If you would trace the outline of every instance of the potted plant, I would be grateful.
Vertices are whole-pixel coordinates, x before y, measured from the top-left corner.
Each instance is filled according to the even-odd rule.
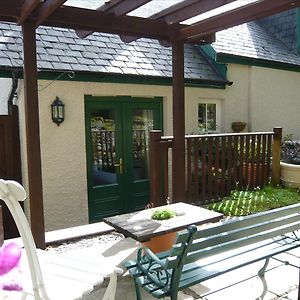
[[[154,237],[152,238],[148,241],[143,243],[143,245],[147,247],[153,251],[155,253],[162,252],[160,251],[165,251],[171,248],[173,244],[176,237],[176,232],[170,232],[172,233],[167,233],[160,236]],[[181,215],[185,213],[175,211],[170,208],[168,204],[164,207],[160,208],[153,208],[153,210],[151,214],[151,219],[158,222],[163,222],[170,219]],[[167,197],[167,203],[169,203],[169,199]]]
[[[237,122],[232,122],[231,126],[233,131],[237,133],[240,132],[242,132],[246,127],[246,122],[236,121]]]
[[[176,216],[176,213],[172,210],[171,209],[166,207],[166,208],[154,210],[152,214],[151,218],[155,220],[166,220],[172,218]]]
[[[281,149],[281,160],[280,164],[281,168],[281,179],[284,185],[290,187],[296,188],[300,188],[300,140],[292,140],[292,136],[290,135],[284,139]]]

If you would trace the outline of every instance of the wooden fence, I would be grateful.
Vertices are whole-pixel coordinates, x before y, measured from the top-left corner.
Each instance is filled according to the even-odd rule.
[[[171,174],[172,166],[172,153],[173,137],[161,137],[161,131],[152,131],[150,134],[150,171],[151,193],[151,202],[156,206],[166,203],[166,198],[171,195],[172,185],[172,177],[177,176],[182,177],[182,182],[185,186],[186,196],[186,202],[205,204],[219,199],[229,194],[230,191],[237,188],[243,190],[247,188],[251,189],[265,186],[271,178],[273,184],[279,184],[280,173],[280,149],[282,133],[282,128],[274,128],[274,132],[259,132],[239,133],[196,135],[188,135],[184,138],[186,142],[185,169],[181,174]]]

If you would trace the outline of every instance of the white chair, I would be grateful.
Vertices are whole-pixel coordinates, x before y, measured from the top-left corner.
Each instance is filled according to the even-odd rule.
[[[102,300],[114,300],[117,281],[117,274],[122,274],[122,269],[105,265],[104,260],[99,258],[99,262],[94,259],[84,257],[84,258],[75,261],[71,258],[57,254],[50,253],[36,248],[29,225],[22,209],[18,201],[24,201],[26,198],[26,193],[23,187],[18,183],[14,181],[7,181],[0,179],[0,197],[6,204],[14,219],[18,229],[24,246],[25,254],[28,264],[22,265],[25,268],[29,269],[31,280],[29,287],[25,285],[21,300],[28,296],[36,300],[43,299],[56,299],[60,300],[73,299],[79,299],[93,290],[94,286],[102,283],[105,277],[110,277],[110,281]]]

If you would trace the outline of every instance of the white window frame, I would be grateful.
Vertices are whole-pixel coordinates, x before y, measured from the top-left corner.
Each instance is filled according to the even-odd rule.
[[[207,127],[207,122],[206,125],[205,132],[208,133],[220,133],[221,131],[221,100],[217,99],[199,99],[197,107],[197,122],[199,127],[199,105],[202,104],[215,104],[216,106],[216,130],[208,130]],[[206,113],[207,115],[207,111],[206,109]],[[207,116],[206,119],[207,121]]]

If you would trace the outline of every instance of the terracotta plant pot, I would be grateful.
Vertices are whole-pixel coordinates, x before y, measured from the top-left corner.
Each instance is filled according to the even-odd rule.
[[[244,130],[246,126],[246,123],[244,122],[232,122],[232,130],[235,132],[240,132]]]
[[[168,233],[161,236],[154,237],[150,240],[146,242],[143,243],[143,245],[147,247],[155,253],[156,253],[169,250],[172,246],[175,240],[176,236],[176,232],[172,232],[174,233]]]

